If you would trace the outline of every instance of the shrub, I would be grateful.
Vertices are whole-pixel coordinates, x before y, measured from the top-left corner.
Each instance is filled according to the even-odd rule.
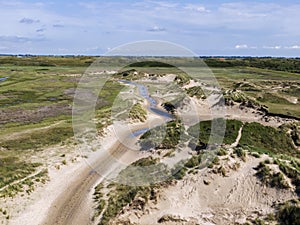
[[[246,161],[246,153],[243,149],[239,148],[236,148],[234,151],[235,154],[244,161]]]
[[[280,172],[276,173],[272,172],[268,166],[263,162],[261,162],[256,169],[259,171],[255,174],[265,185],[281,189],[286,189],[290,187],[284,177],[284,175]]]
[[[227,155],[227,151],[226,150],[221,148],[221,149],[218,150],[217,155],[219,156],[223,156]]]
[[[136,103],[131,109],[129,113],[129,118],[142,122],[144,122],[147,118],[147,112],[142,106],[140,103]]]
[[[300,223],[300,208],[299,204],[294,204],[290,202],[288,202],[280,206],[278,211],[276,214],[278,221],[281,225],[299,225]]]

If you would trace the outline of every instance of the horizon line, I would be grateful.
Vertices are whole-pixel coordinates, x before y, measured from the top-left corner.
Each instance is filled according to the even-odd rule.
[[[0,57],[5,57],[9,56],[14,57],[170,57],[179,58],[177,57],[184,58],[283,58],[296,59],[300,59],[300,56],[275,56],[267,55],[263,56],[255,55],[206,55],[186,56],[182,56],[176,55],[178,56],[172,55],[114,55],[94,54],[23,54],[19,53],[21,54],[0,54]]]

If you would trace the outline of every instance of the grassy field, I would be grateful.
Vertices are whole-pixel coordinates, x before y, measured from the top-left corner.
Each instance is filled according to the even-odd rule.
[[[50,146],[72,143],[73,132],[72,123],[72,112],[73,98],[79,81],[84,73],[96,58],[83,56],[79,57],[39,57],[0,57],[0,197],[12,197],[19,193],[30,193],[34,188],[36,184],[43,183],[47,180],[47,171],[42,163],[35,159]],[[227,59],[223,61],[216,59],[204,59],[204,61],[194,58],[164,58],[162,63],[155,63],[155,58],[139,58],[146,62],[127,65],[135,62],[133,58],[119,57],[110,58],[102,56],[90,71],[96,72],[100,68],[109,68],[114,69],[121,65],[120,71],[109,80],[98,95],[95,111],[95,122],[97,130],[101,135],[103,128],[112,123],[111,116],[111,108],[117,96],[124,86],[117,81],[121,79],[136,80],[144,77],[145,73],[149,74],[149,78],[155,80],[154,74],[161,76],[168,74],[176,74],[176,83],[166,85],[158,82],[156,85],[146,84],[151,95],[157,91],[162,94],[169,94],[165,101],[175,105],[181,100],[181,96],[172,96],[180,89],[183,94],[205,99],[203,91],[198,86],[182,91],[181,87],[191,79],[186,72],[195,77],[201,82],[217,85],[216,80],[224,92],[232,90],[227,97],[236,102],[250,101],[258,105],[264,106],[269,113],[300,118],[300,87],[299,60],[277,59]],[[299,153],[292,144],[291,139],[283,130],[267,127],[254,123],[245,123],[243,129],[242,138],[240,142],[240,149],[246,149],[253,152],[266,153],[280,157],[298,157]],[[152,137],[150,141],[141,141],[145,149],[151,148],[174,149],[180,144],[178,139],[182,138],[197,150],[209,144],[209,136],[211,129],[211,121],[205,121],[185,130],[179,121],[171,121],[164,127],[158,127],[143,135],[144,139],[148,136]],[[115,186],[106,203],[102,198],[100,188],[96,191],[99,195],[99,211],[103,211],[106,222],[137,196],[146,194],[145,201],[151,194],[152,186],[144,190],[122,186]],[[188,173],[193,173],[198,170],[203,156],[199,154],[180,164],[178,171],[175,167],[172,172],[172,179],[181,179]],[[227,120],[223,143],[232,144],[235,140],[242,123],[236,120]],[[146,113],[140,104],[135,104],[129,115],[131,119],[146,120]],[[281,169],[283,173],[293,177],[293,182],[299,186],[299,176],[282,164]],[[243,157],[246,151],[237,149],[236,153]],[[262,169],[260,175],[268,177],[268,172]],[[218,129],[213,139],[220,139]],[[221,148],[217,154],[221,155],[225,153]],[[279,174],[275,182],[281,179]],[[165,128],[167,135],[163,137]],[[200,130],[199,136],[196,129]],[[216,158],[213,163],[218,163]],[[107,203],[108,207],[104,210]]]
[[[0,81],[0,113],[1,117],[0,122],[0,162],[1,166],[0,189],[0,193],[2,197],[7,196],[7,191],[13,189],[21,192],[22,188],[11,187],[1,190],[1,186],[13,184],[17,180],[21,180],[41,170],[43,165],[41,163],[31,162],[31,158],[36,158],[48,146],[65,144],[67,140],[73,137],[72,118],[72,107],[74,94],[78,83],[82,75],[94,60],[92,57],[27,57],[23,58],[11,57],[0,57],[0,78],[5,78]],[[102,129],[110,123],[110,108],[115,98],[122,86],[117,82],[109,81],[99,94],[99,97],[96,108],[96,125],[100,133]],[[28,179],[33,181],[36,179],[34,175]],[[47,172],[39,174],[42,176],[47,177]]]
[[[286,71],[279,71],[267,69],[247,67],[228,67],[224,68],[211,68],[220,85],[225,90],[239,90],[243,95],[251,98],[262,105],[267,106],[270,113],[292,116],[300,118],[300,101],[299,103],[300,97],[299,91],[300,85],[300,73],[293,73]]]

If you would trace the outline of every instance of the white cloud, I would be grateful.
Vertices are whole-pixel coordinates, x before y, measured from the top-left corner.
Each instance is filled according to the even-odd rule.
[[[147,30],[147,31],[154,32],[161,32],[166,31],[166,28],[157,26],[153,26],[153,27]]]
[[[0,0],[0,15],[5,19],[5,23],[0,23],[0,45],[13,46],[17,49],[32,49],[28,47],[56,50],[60,48],[73,49],[86,49],[90,51],[95,51],[91,48],[87,48],[89,43],[92,47],[101,44],[103,49],[127,42],[146,39],[155,39],[159,34],[161,39],[176,42],[198,51],[205,49],[228,52],[238,49],[251,52],[251,49],[257,49],[264,53],[277,53],[288,52],[298,53],[293,49],[300,49],[298,41],[300,33],[300,29],[296,29],[300,20],[300,4],[268,3],[242,1],[223,4],[218,1],[212,2],[198,2],[190,0],[184,1],[158,0],[132,1],[110,1],[80,0],[76,3],[52,1],[41,4],[17,0],[6,1]],[[42,34],[46,42],[37,42]],[[26,45],[31,40],[32,46]],[[24,22],[32,25],[24,26]],[[21,23],[22,18],[26,19]],[[280,34],[285,36],[275,36]]]
[[[276,45],[278,46],[265,46],[262,48],[267,49],[278,49],[276,50],[282,49],[282,46]]]
[[[299,45],[295,45],[290,48],[294,49],[300,49],[300,46]]]
[[[167,2],[163,1],[148,1],[150,2],[159,6],[159,7],[166,8],[174,8],[179,5],[176,3]]]
[[[239,20],[240,19],[244,17],[244,19],[251,18],[255,18],[257,19],[262,17],[266,17],[274,10],[278,9],[279,6],[271,3],[260,3],[252,4],[244,3],[240,2],[242,3],[225,3],[223,4],[219,7],[219,11],[225,14],[233,16],[239,16]]]
[[[284,47],[287,49],[300,49],[300,46],[298,45],[293,45],[295,46],[290,46]]]
[[[244,44],[240,45],[236,45],[235,48],[238,49],[248,49],[249,48],[248,45]]]
[[[206,7],[205,7],[202,5],[191,4],[187,4],[184,8],[188,10],[193,10],[199,12],[203,12],[201,13],[206,12],[210,12],[210,10],[207,10]]]

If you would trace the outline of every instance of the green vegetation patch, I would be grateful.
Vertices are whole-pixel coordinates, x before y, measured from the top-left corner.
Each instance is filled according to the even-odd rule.
[[[210,67],[228,68],[231,67],[252,67],[266,69],[279,71],[283,71],[295,73],[300,73],[300,60],[298,59],[275,58],[229,58],[225,59],[213,58],[209,58],[204,60],[205,63]]]
[[[191,97],[197,96],[196,97],[199,99],[206,99],[206,96],[201,86],[196,86],[186,89],[187,94]]]
[[[45,56],[26,56],[22,57],[12,56],[1,56],[0,59],[0,65],[19,66],[30,66],[49,67],[70,66],[77,66],[86,67],[90,65],[95,59],[94,57],[84,56],[58,56],[54,57],[54,56],[49,57]]]
[[[145,168],[150,167],[156,165],[158,161],[149,156],[148,158],[144,158],[137,161],[122,171],[118,176],[115,182],[112,183],[108,186],[110,190],[107,202],[107,206],[104,210],[105,202],[103,196],[100,192],[103,187],[101,184],[96,187],[94,196],[96,200],[98,210],[97,215],[100,215],[102,211],[103,214],[99,225],[104,225],[109,224],[110,220],[116,217],[122,210],[126,206],[132,203],[135,199],[139,199],[136,203],[142,208],[148,200],[154,199],[154,190],[157,186],[149,183],[152,181],[148,181],[148,186],[145,182],[143,186],[134,185],[130,186],[121,183],[127,178],[131,180],[131,176],[135,176],[134,180],[137,179],[137,175],[132,173],[132,167],[139,166]],[[145,177],[150,171],[146,172],[140,174],[140,177],[144,181],[148,180],[142,177],[143,176]],[[156,171],[157,170],[153,170],[152,173]]]
[[[300,223],[300,203],[297,201],[289,201],[279,206],[279,208],[277,212],[276,213],[276,217],[280,225],[299,225]]]
[[[195,149],[201,148],[205,148],[209,144],[220,143],[223,138],[223,143],[227,144],[231,144],[234,143],[238,135],[239,130],[243,124],[241,121],[235,120],[225,120],[221,118],[219,118],[212,121],[202,121],[199,123],[195,125],[190,127],[187,131],[189,135],[193,137],[193,138],[190,143],[190,146]],[[212,132],[212,128],[213,130],[215,132]],[[214,126],[213,128],[211,127]]]
[[[274,94],[269,93],[265,93],[264,95],[263,93],[263,97],[258,97],[257,100],[264,103],[268,103],[283,104],[287,104],[289,105],[293,103],[291,103],[287,100],[286,99],[281,97]]]
[[[31,193],[34,189],[36,183],[45,183],[48,176],[48,170],[45,169],[36,174],[32,174],[42,165],[39,163],[34,163],[26,162],[22,161],[16,157],[6,156],[0,156],[0,198],[4,198],[9,197],[14,198],[18,193],[22,193],[26,192],[27,194]]]
[[[40,166],[42,164],[36,163],[28,163],[20,161],[18,158],[14,157],[0,157],[0,188],[2,188],[7,185],[8,185],[17,180],[24,178],[29,175],[35,172],[36,168]]]
[[[135,103],[137,104],[134,104],[129,113],[129,118],[142,122],[144,122],[147,118],[147,112],[140,103]]]
[[[284,162],[280,161],[276,162],[279,164],[279,168],[285,175],[291,179],[293,186],[294,184],[296,188],[296,192],[300,197],[300,171],[297,165],[296,168],[292,165],[288,165]]]
[[[36,150],[42,148],[42,147],[56,144],[60,143],[73,136],[73,130],[71,126],[67,126],[65,127],[55,127],[24,135],[16,140],[8,140],[0,142],[0,145],[4,148],[8,150]]]
[[[124,87],[125,86],[116,81],[110,80],[108,81],[107,81],[101,90],[99,94],[99,97],[97,101],[97,108],[95,109],[100,109],[104,107],[112,107],[113,104],[117,96]]]
[[[281,172],[275,173],[265,164],[267,163],[261,162],[256,169],[257,171],[255,175],[266,185],[277,188],[281,189],[285,189],[289,188],[289,186],[287,182],[284,177],[284,176]]]
[[[164,67],[171,68],[175,66],[169,64],[157,61],[145,61],[141,62],[138,62],[130,64],[128,67]]]
[[[1,95],[0,104],[1,108],[5,107],[6,106],[11,106],[23,103],[37,102],[38,95],[33,91],[23,91],[9,90],[7,91],[1,92],[2,97]]]
[[[120,184],[117,184],[114,191],[110,193],[110,196],[108,200],[107,207],[103,213],[103,215],[101,221],[98,225],[104,225],[108,224],[111,219],[116,217],[126,205],[130,204],[135,198],[135,197],[139,195],[146,196],[150,193],[150,188],[148,187],[144,187],[128,186]],[[103,201],[100,201],[100,208],[102,208]]]
[[[175,148],[178,144],[180,140],[181,135],[184,130],[184,128],[180,120],[169,121],[166,125],[162,125],[154,128],[148,131],[142,135],[140,139],[140,143],[142,148],[142,150],[148,150],[152,148],[159,149],[171,149]]]
[[[284,131],[280,129],[262,125],[258,123],[255,122],[251,123],[246,123],[243,128],[242,135],[241,139],[239,143],[240,146],[248,146],[260,149],[264,149],[268,151],[276,154],[299,155],[298,151],[294,148],[291,137]]]
[[[175,80],[179,85],[184,85],[189,83],[190,82],[190,78],[186,73],[180,72],[182,73],[177,73]]]

